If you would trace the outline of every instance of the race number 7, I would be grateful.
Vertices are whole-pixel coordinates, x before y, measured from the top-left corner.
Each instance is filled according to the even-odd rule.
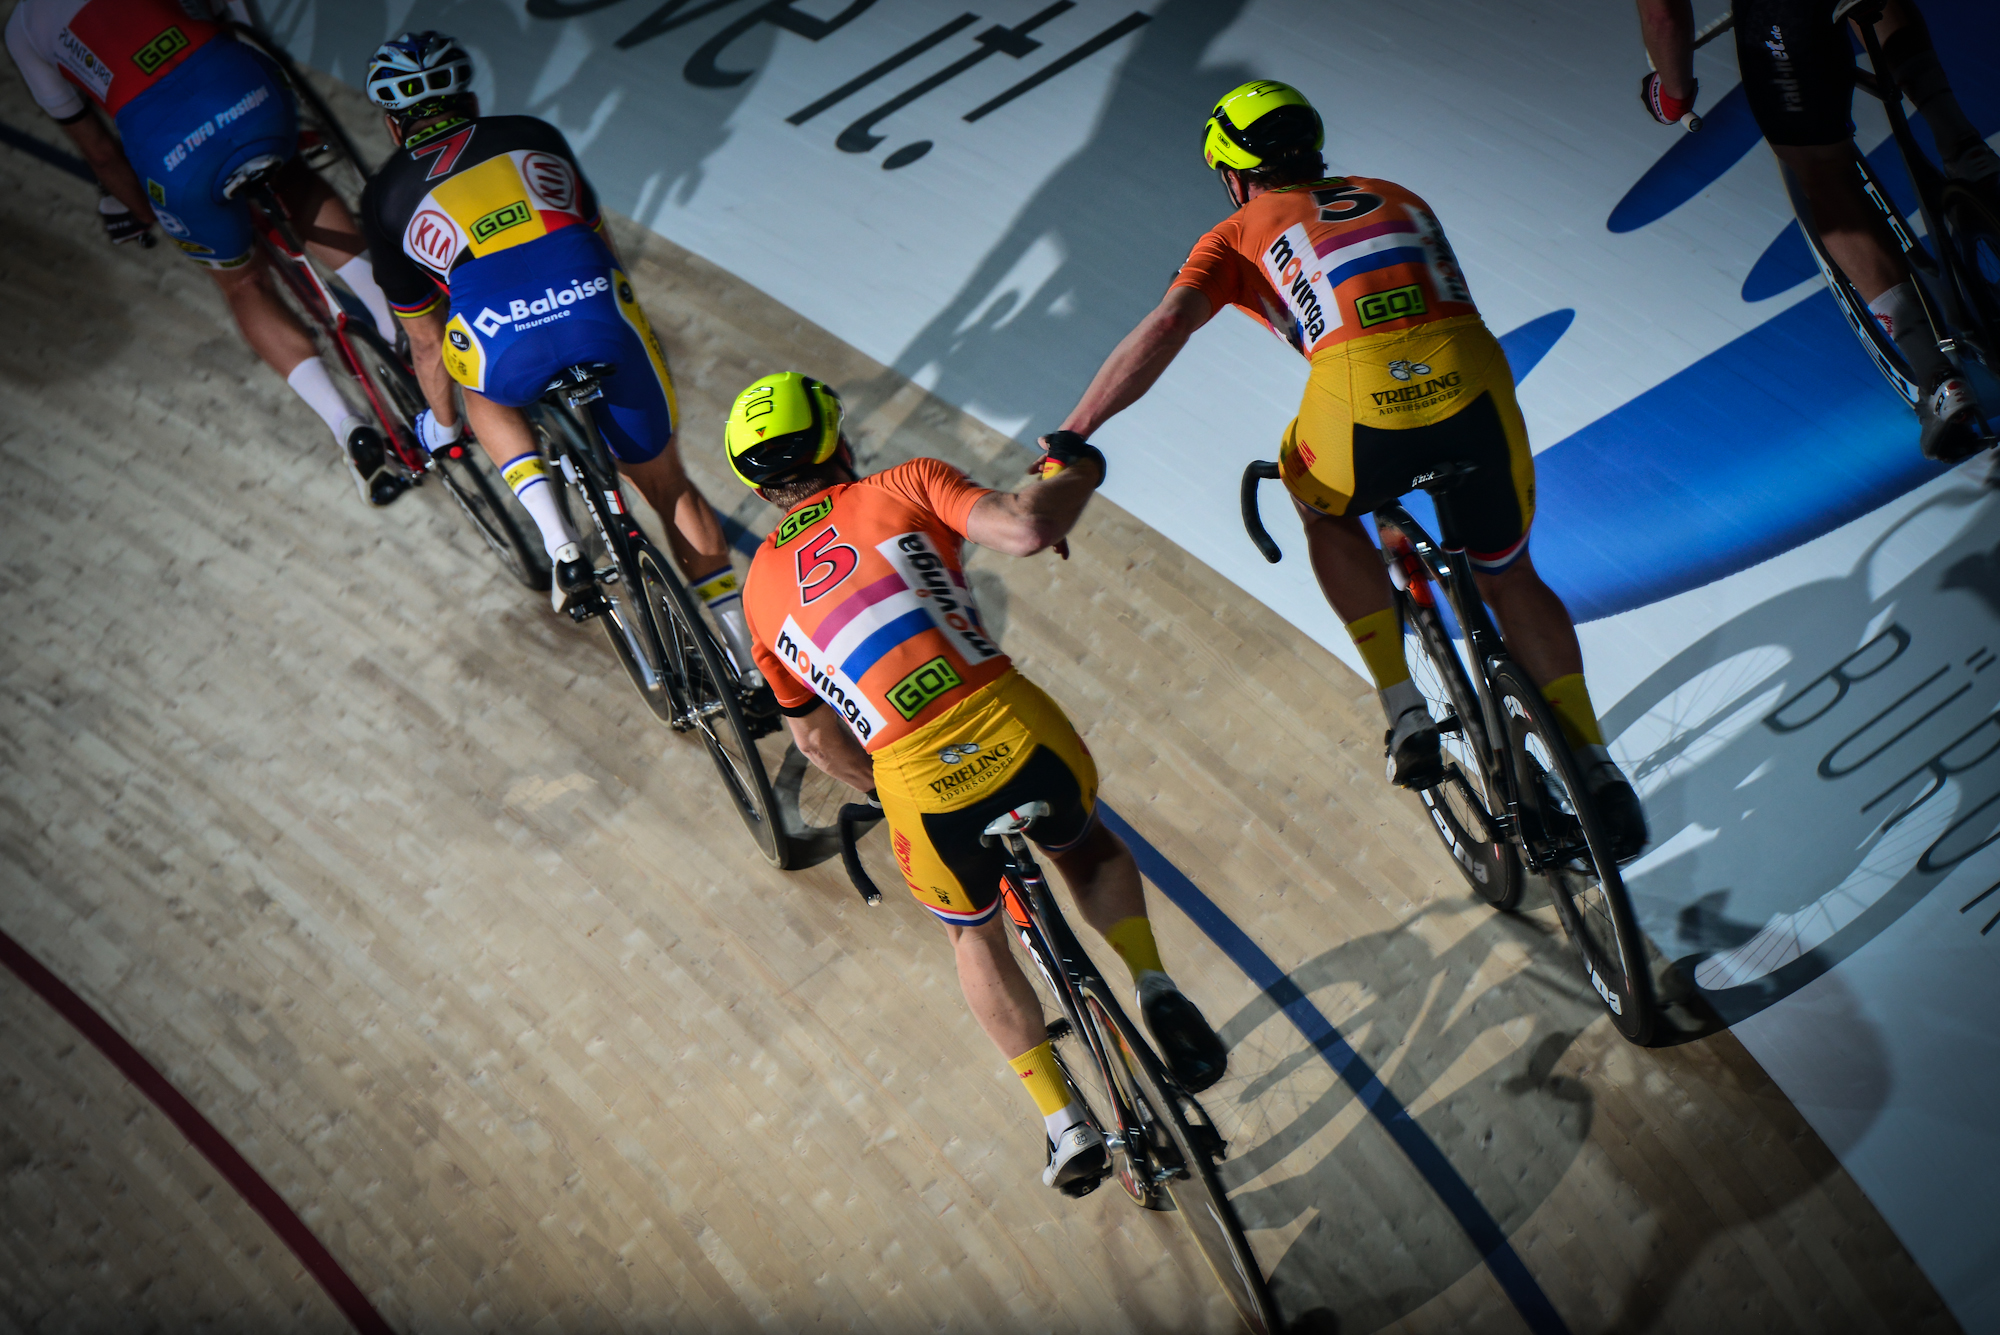
[[[831,591],[852,574],[859,562],[858,552],[852,547],[837,542],[838,530],[830,526],[799,551],[796,558],[798,581],[802,602],[809,604]]]

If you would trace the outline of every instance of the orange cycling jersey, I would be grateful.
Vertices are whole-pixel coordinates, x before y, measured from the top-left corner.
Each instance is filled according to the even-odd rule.
[[[1341,177],[1270,191],[1256,197],[1201,238],[1171,286],[1199,289],[1216,309],[1232,303],[1256,317],[1308,357],[1362,336],[1413,328],[1434,321],[1477,313],[1456,261],[1433,214],[1417,195],[1389,181]]]
[[[759,667],[787,715],[802,716],[822,702],[834,708],[871,753],[904,737],[1005,674],[1011,665],[982,625],[962,571],[962,541],[971,508],[989,492],[943,461],[920,458],[852,484],[834,486],[789,511],[753,558],[742,594]]]

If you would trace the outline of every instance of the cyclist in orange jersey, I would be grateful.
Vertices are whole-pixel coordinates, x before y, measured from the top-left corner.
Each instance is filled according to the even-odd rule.
[[[1238,87],[1215,106],[1205,128],[1204,153],[1236,211],[1199,240],[1160,305],[1112,352],[1048,446],[1072,448],[1148,390],[1196,331],[1225,305],[1236,305],[1270,328],[1313,364],[1303,401],[1280,446],[1281,473],[1303,520],[1315,575],[1372,673],[1389,726],[1385,739],[1391,781],[1416,790],[1432,786],[1443,776],[1438,731],[1409,672],[1390,580],[1361,516],[1414,488],[1442,463],[1471,463],[1476,470],[1437,499],[1440,516],[1466,545],[1476,578],[1518,658],[1540,685],[1579,756],[1620,858],[1636,855],[1646,842],[1645,817],[1632,787],[1610,758],[1583,680],[1580,647],[1567,609],[1536,573],[1527,549],[1535,495],[1532,456],[1504,354],[1482,321],[1439,223],[1420,197],[1386,180],[1326,175],[1321,119],[1301,93],[1282,83],[1259,81]]]
[[[1012,495],[977,486],[948,464],[925,457],[861,479],[842,431],[842,401],[822,383],[789,371],[757,380],[736,399],[726,426],[726,449],[737,476],[786,513],[753,558],[743,594],[758,666],[774,691],[800,750],[822,770],[877,799],[890,826],[897,862],[914,896],[946,926],[967,1003],[1021,1078],[1044,1118],[1048,1152],[1043,1182],[1076,1195],[1094,1186],[1107,1169],[1106,1148],[1053,1059],[1039,1002],[1012,954],[999,896],[1003,851],[983,846],[979,834],[992,819],[1031,801],[1050,804],[1031,834],[1059,869],[1083,917],[1103,934],[1132,972],[1142,1016],[1175,1073],[1193,1091],[1209,1087],[1226,1069],[1226,1049],[1164,970],[1148,919],[1139,872],[1127,847],[1095,817],[1097,774],[1089,752],[1058,705],[1013,668],[981,621],[961,565],[965,540],[1022,557],[1059,543],[1103,478],[1103,455],[1088,445],[1054,455],[1058,470]]]

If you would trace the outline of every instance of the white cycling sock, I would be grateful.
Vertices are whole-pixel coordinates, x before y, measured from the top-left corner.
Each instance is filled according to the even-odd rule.
[[[1425,708],[1424,698],[1412,679],[1406,678],[1392,686],[1378,691],[1378,697],[1387,720],[1392,726],[1403,713],[1414,708],[1420,709]]]
[[[1869,304],[1869,310],[1911,367],[1920,389],[1927,389],[1929,377],[1949,363],[1937,347],[1936,338],[1912,280],[1906,280],[1884,292]]]
[[[501,470],[504,478],[524,508],[537,525],[550,559],[556,560],[562,548],[577,541],[563,515],[548,475],[548,465],[535,453],[525,453],[504,464]]]
[[[1063,1108],[1054,1113],[1045,1115],[1044,1120],[1048,1138],[1052,1144],[1057,1142],[1065,1132],[1073,1126],[1086,1120],[1086,1113],[1078,1101],[1073,1098]]]
[[[363,302],[374,318],[378,331],[384,340],[393,346],[397,336],[396,321],[385,295],[374,277],[371,261],[365,253],[354,257],[338,268],[335,272]]]
[[[316,355],[303,360],[287,375],[287,383],[294,393],[321,418],[343,448],[346,444],[344,424],[354,413],[333,382],[320,357]]]
[[[732,566],[726,566],[710,575],[690,581],[690,588],[713,615],[727,642],[727,646],[740,672],[747,672],[753,667],[750,638],[740,596],[741,581]]]

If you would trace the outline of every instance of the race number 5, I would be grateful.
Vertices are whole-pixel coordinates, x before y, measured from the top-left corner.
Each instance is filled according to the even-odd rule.
[[[1354,220],[1373,212],[1383,204],[1382,197],[1361,190],[1358,186],[1348,185],[1336,188],[1312,191],[1313,202],[1320,207],[1319,220],[1323,222],[1344,222]]]
[[[854,548],[837,542],[838,530],[830,526],[799,551],[796,558],[798,581],[802,602],[809,604],[832,590],[852,574],[858,564],[858,554]]]

